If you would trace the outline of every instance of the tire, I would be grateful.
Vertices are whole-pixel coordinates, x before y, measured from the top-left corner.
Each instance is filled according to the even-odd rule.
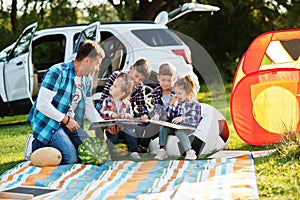
[[[145,97],[146,107],[147,105],[148,111],[149,113],[153,113],[152,112],[154,108],[155,107],[151,104],[151,100],[152,98],[151,93],[156,86],[154,84],[150,84],[148,85],[144,85]],[[134,116],[138,117],[139,115],[140,117],[137,106],[136,105],[133,109],[134,113]]]

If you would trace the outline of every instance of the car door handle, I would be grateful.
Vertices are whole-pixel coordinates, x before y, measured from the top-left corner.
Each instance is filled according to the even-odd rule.
[[[24,63],[21,61],[16,64],[17,65],[22,65]]]

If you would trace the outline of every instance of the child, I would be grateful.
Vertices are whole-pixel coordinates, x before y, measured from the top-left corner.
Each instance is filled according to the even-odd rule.
[[[130,95],[132,91],[133,86],[133,82],[127,77],[126,73],[122,72],[118,74],[118,75],[114,81],[112,86],[110,87],[109,92],[110,96],[107,97],[103,100],[102,105],[100,112],[101,117],[105,119],[133,119],[133,113],[132,108],[130,103],[127,99]],[[127,141],[128,145],[128,150],[133,153],[129,155],[134,159],[142,159],[137,152],[138,148],[137,143],[137,138],[133,130],[133,129],[126,128],[113,135],[112,133],[106,132],[106,135],[108,139],[108,144],[110,151],[112,148],[112,143],[118,143],[119,135],[123,135]]]
[[[128,77],[129,80],[133,81],[134,85],[134,87],[130,97],[130,101],[133,109],[135,104],[137,105],[141,120],[147,120],[148,118],[148,110],[145,101],[143,82],[144,80],[149,78],[151,74],[151,68],[150,64],[148,60],[144,58],[141,58],[135,62],[130,68],[130,70],[125,72]],[[99,102],[96,106],[96,110],[100,111],[102,103],[105,98],[109,96],[109,90],[120,71],[116,71],[111,75],[110,75],[109,79],[106,83],[101,96]]]
[[[151,93],[152,97],[152,103],[154,107],[153,113],[152,120],[166,120],[165,110],[169,105],[169,103],[174,94],[173,87],[175,80],[176,69],[174,65],[170,63],[166,62],[166,63],[161,64],[159,68],[159,74],[157,75],[157,79],[159,83],[159,87],[158,85]],[[145,135],[141,137],[139,137],[138,142],[142,150],[143,149],[147,149],[149,145],[151,139],[155,138],[158,136],[159,128],[156,126],[147,125]]]
[[[196,99],[196,94],[195,85],[190,76],[188,75],[183,78],[177,80],[174,86],[175,96],[176,100],[174,99],[171,100],[166,112],[167,117],[171,120],[172,123],[193,127],[197,127],[201,119],[201,107],[200,103]],[[169,133],[170,134],[175,134],[179,139],[186,153],[185,159],[193,160],[197,159],[195,152],[192,148],[188,136],[193,131],[187,130],[178,130],[166,127],[162,127],[159,133],[159,141],[160,149],[154,159],[162,160],[167,158],[166,146]]]
[[[158,85],[152,92],[152,103],[154,106],[154,110],[153,112],[154,114],[151,119],[156,120],[163,119],[161,120],[166,120],[165,111],[168,106],[170,101],[173,96],[174,92],[173,91],[173,85],[175,81],[175,79],[176,69],[174,65],[170,63],[163,63],[162,65],[161,63],[159,70],[159,74],[157,75],[157,79],[159,83],[159,87]]]

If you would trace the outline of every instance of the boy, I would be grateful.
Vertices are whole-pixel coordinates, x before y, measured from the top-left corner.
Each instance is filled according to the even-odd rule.
[[[170,101],[172,98],[174,93],[173,90],[173,85],[175,81],[176,67],[172,64],[167,62],[162,64],[161,63],[159,70],[159,74],[157,75],[157,79],[159,83],[159,87],[158,85],[152,92],[152,104],[154,105],[154,109],[153,113],[152,120],[162,120],[167,121],[167,119],[165,113],[166,108],[169,106]],[[147,149],[149,145],[151,139],[152,139],[158,136],[159,128],[155,126],[148,125],[148,127],[146,127],[146,136],[139,138],[139,145],[140,145],[142,149]]]
[[[151,69],[152,71],[149,61],[145,58],[141,58],[135,62],[130,68],[130,70],[125,72],[125,73],[128,77],[129,80],[133,81],[134,85],[132,92],[130,96],[130,102],[132,106],[133,109],[135,105],[135,103],[138,108],[139,113],[142,120],[146,120],[149,119],[148,115],[149,115],[145,100],[144,91],[144,87],[143,82],[144,80],[149,78],[151,74]],[[102,106],[103,100],[109,96],[109,90],[113,83],[116,78],[121,71],[116,71],[110,75],[109,79],[106,83],[99,101],[96,106],[96,109],[100,112]],[[103,138],[103,132],[102,134],[100,130],[97,130],[96,133],[97,137]],[[112,130],[111,128],[110,132],[115,131],[113,132],[117,132],[120,130]]]
[[[157,75],[157,79],[159,83],[159,87],[158,85],[152,92],[152,103],[154,106],[154,112],[153,110],[154,115],[152,117],[153,120],[157,120],[161,119],[162,120],[166,120],[165,113],[166,108],[169,106],[169,103],[172,98],[174,93],[173,90],[173,85],[175,81],[175,79],[176,69],[174,65],[170,63],[163,63],[162,65],[161,63],[159,70],[159,74]]]

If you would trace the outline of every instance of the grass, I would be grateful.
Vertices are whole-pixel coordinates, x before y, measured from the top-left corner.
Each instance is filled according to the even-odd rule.
[[[213,101],[215,107],[220,110],[225,110],[225,114],[223,113],[227,120],[231,134],[229,143],[226,149],[235,150],[247,150],[251,151],[256,150],[276,149],[276,152],[268,156],[257,158],[255,158],[255,167],[257,178],[258,187],[260,199],[286,199],[293,200],[300,199],[300,165],[299,161],[300,153],[300,138],[299,134],[295,134],[287,138],[277,145],[263,146],[254,146],[247,144],[240,139],[236,133],[233,127],[229,113],[229,98],[228,94],[225,102],[222,95],[215,97],[214,102],[207,93],[199,93],[198,97],[199,101],[210,104]],[[31,126],[23,124],[28,116],[18,116],[16,117],[6,117],[0,120],[0,174],[16,165],[18,163],[24,161],[23,150],[25,146],[26,137],[31,133]],[[90,136],[94,136],[93,132],[89,131]]]

